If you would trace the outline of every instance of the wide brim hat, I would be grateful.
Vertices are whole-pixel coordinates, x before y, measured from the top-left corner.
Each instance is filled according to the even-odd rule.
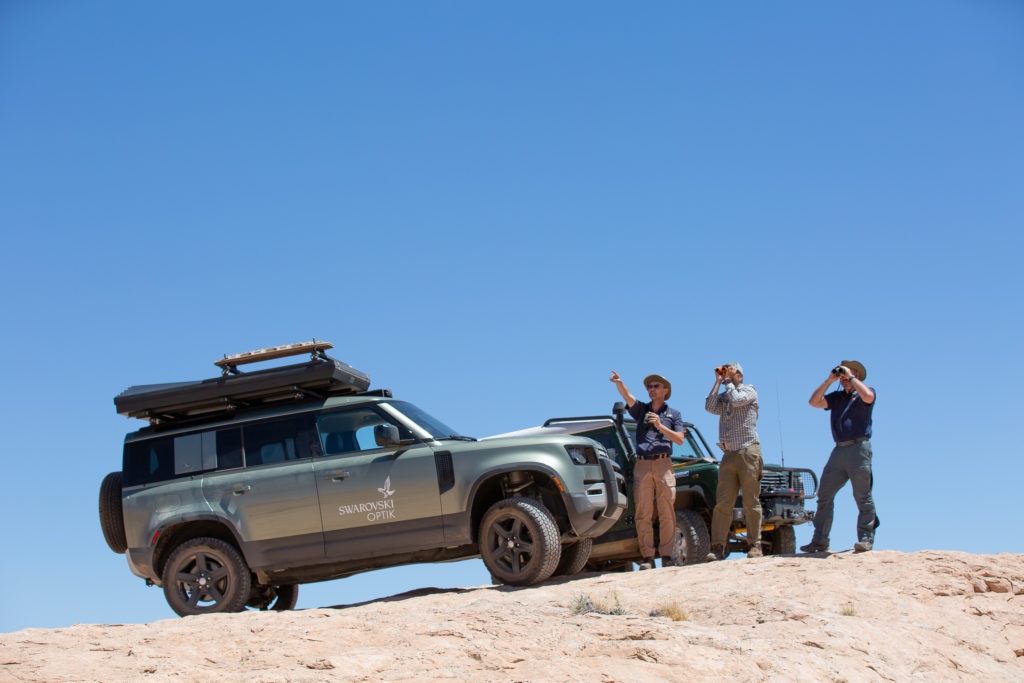
[[[854,360],[843,360],[840,364],[852,370],[859,380],[864,381],[866,378],[866,367],[861,363]]]
[[[666,378],[658,374],[650,374],[644,378],[643,383],[645,389],[651,381],[657,381],[663,384],[667,389],[666,400],[672,397],[671,396],[672,389],[671,384]]]

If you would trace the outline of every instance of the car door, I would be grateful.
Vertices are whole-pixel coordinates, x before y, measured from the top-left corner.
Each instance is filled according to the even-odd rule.
[[[391,416],[372,404],[325,412],[317,418],[317,426],[324,457],[316,459],[314,466],[327,557],[340,560],[382,556],[443,546],[443,530],[437,473],[433,451],[425,444],[411,441],[412,434]],[[396,426],[406,445],[379,445],[374,434],[376,428],[388,425]]]
[[[324,561],[323,534],[313,467],[313,453],[319,453],[311,413],[250,423],[240,427],[207,432],[203,451],[213,450],[218,453],[219,469],[205,475],[203,481],[204,496],[215,511],[234,526],[241,538],[246,559],[253,568],[290,567]]]

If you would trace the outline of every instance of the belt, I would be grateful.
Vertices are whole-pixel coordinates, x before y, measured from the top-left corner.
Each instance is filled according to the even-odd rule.
[[[869,440],[869,437],[863,436],[851,440],[843,441],[837,441],[835,446],[842,447],[849,446]]]
[[[637,455],[638,459],[645,460],[656,460],[670,457],[670,454],[664,453],[660,454],[643,454]]]

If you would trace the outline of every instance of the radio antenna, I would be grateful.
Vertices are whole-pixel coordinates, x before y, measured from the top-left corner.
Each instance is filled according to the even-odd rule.
[[[781,465],[785,467],[782,422],[781,409],[781,402],[779,396],[779,385],[777,379],[776,382],[777,409],[778,421],[778,425],[780,445]]]

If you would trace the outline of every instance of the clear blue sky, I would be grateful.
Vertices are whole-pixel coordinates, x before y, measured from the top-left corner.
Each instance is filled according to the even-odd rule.
[[[737,358],[761,396],[761,435],[767,460],[821,469],[831,446],[826,413],[807,407],[808,395],[840,358],[861,359],[877,392],[875,462],[879,549],[1020,552],[1018,408],[1012,397],[1022,350],[1020,258],[1024,242],[1024,4],[1015,0],[822,2],[562,2],[50,2],[0,3],[0,282],[3,288],[3,475],[0,479],[1,631],[91,623],[141,622],[173,617],[158,588],[147,588],[103,542],[96,511],[99,481],[120,466],[122,436],[142,424],[117,415],[111,399],[128,385],[204,378],[222,354],[315,338],[334,342],[336,355],[468,435],[482,436],[535,425],[552,415],[604,413],[618,396],[607,377],[614,367],[635,390],[649,371],[672,379],[674,405],[712,437],[717,423],[702,410],[715,364]],[[299,607],[343,605],[420,587],[486,584],[482,562],[387,570],[302,588]],[[852,547],[855,515],[849,488],[838,494],[833,546]]]

